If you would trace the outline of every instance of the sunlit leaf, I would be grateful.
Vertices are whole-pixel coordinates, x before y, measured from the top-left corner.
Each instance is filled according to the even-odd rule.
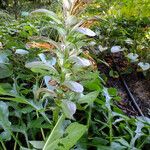
[[[44,146],[45,142],[43,141],[29,141],[29,142],[34,148],[38,149],[42,149]]]
[[[99,94],[99,91],[93,91],[95,92],[91,92],[86,95],[83,96],[77,101],[82,104],[82,103],[86,103],[90,105],[91,104],[92,104]]]
[[[32,10],[31,15],[38,14],[44,14],[51,18],[52,19],[59,24],[63,24],[62,23],[58,17],[55,13],[46,9],[38,9],[33,11]]]
[[[33,70],[31,69],[36,69],[36,68],[39,69],[53,71],[51,72],[57,73],[56,69],[51,65],[48,63],[47,62],[45,63],[41,61],[33,61],[35,62],[30,62],[25,64],[25,67],[30,69]],[[39,70],[37,70],[37,71],[38,71]]]
[[[52,141],[54,142],[49,142],[49,144],[48,144],[45,146],[44,146],[43,150],[53,150],[57,149],[64,150],[68,150],[72,148],[77,142],[85,132],[87,130],[86,126],[83,125],[76,122],[75,123],[71,123],[66,129],[63,135],[65,136],[59,138],[55,140]]]

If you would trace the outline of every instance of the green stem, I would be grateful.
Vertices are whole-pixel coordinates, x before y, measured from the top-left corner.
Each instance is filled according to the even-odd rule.
[[[21,147],[21,145],[20,141],[16,138],[14,134],[13,133],[11,134],[14,139],[19,146]]]
[[[109,135],[110,145],[112,142],[113,137],[112,139],[113,136],[112,125],[112,120],[111,122],[112,119],[111,112],[112,111],[108,110],[108,114],[109,126]]]
[[[16,150],[17,146],[17,142],[15,141],[13,150]],[[18,136],[18,132],[16,135],[16,139]]]
[[[27,144],[28,148],[30,148],[30,146],[27,134],[24,132],[25,139]]]
[[[89,106],[89,110],[87,123],[87,127],[89,128],[90,127],[91,119],[92,110],[92,106]]]
[[[4,143],[3,142],[2,140],[1,142],[3,149],[3,150],[7,150],[7,149]]]
[[[43,139],[45,141],[46,138],[45,137],[44,130],[41,128],[40,128]],[[36,112],[37,118],[39,118],[39,115],[37,111]]]

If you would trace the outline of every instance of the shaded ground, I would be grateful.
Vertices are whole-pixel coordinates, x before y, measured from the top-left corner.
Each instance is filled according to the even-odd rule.
[[[150,80],[142,79],[137,76],[137,75],[133,75],[133,74],[129,76],[126,79],[130,89],[134,96],[138,104],[144,115],[150,117]]]
[[[129,74],[123,75],[122,75],[128,86],[130,91],[133,95],[138,105],[142,112],[145,116],[150,117],[150,80],[144,78],[142,74],[136,73],[135,71]],[[101,73],[103,73],[107,76],[108,80],[107,85],[109,87],[114,87],[118,89],[119,95],[120,95],[122,99],[121,102],[117,103],[116,105],[123,110],[126,114],[130,116],[131,115],[135,116],[140,115],[136,109],[125,87],[120,78],[113,78],[109,76],[109,74],[110,68],[106,67],[107,66],[103,64],[99,64],[98,67]],[[105,57],[105,60],[113,69],[114,70],[121,72],[125,69],[127,65],[130,65],[122,58],[119,57],[124,57],[121,54],[117,55],[115,54],[113,57],[109,55]],[[132,66],[133,68],[134,70],[136,66]]]

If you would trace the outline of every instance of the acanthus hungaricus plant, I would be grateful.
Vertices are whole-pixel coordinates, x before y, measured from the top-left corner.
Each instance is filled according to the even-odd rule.
[[[58,16],[54,12],[44,9],[39,9],[30,13],[30,17],[46,16],[50,19],[49,24],[45,28],[49,27],[57,31],[59,39],[55,41],[47,37],[41,36],[31,37],[33,46],[43,48],[34,58],[32,57],[27,60],[24,65],[25,69],[30,70],[33,72],[34,80],[31,91],[26,93],[20,91],[16,80],[14,79],[13,87],[9,86],[0,86],[0,99],[2,100],[0,106],[0,124],[3,130],[0,136],[0,140],[4,149],[6,149],[5,141],[9,141],[12,137],[14,140],[14,149],[18,148],[24,150],[32,149],[57,150],[83,149],[83,150],[95,148],[96,149],[108,149],[113,150],[117,148],[121,150],[130,149],[140,149],[144,143],[148,143],[149,128],[150,122],[148,118],[130,118],[123,114],[121,110],[114,105],[113,101],[121,99],[118,96],[116,89],[103,87],[105,83],[100,76],[94,61],[83,47],[87,45],[89,41],[88,37],[93,37],[97,34],[85,26],[87,20],[80,20],[79,15],[85,7],[90,1],[88,0],[73,1],[69,0],[64,0],[62,16]],[[15,54],[23,58],[30,54],[31,50],[31,43],[26,44],[26,50],[20,49],[15,50]],[[26,143],[22,142],[21,138],[25,139]],[[14,121],[10,118],[14,115]],[[13,110],[16,108],[15,116]],[[9,102],[4,102],[4,100],[9,100]],[[9,111],[9,108],[14,109]]]

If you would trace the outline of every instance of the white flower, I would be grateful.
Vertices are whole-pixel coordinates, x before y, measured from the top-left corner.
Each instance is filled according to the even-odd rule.
[[[121,46],[113,46],[111,49],[112,54],[113,53],[116,53],[124,50],[125,49],[121,48]]]
[[[84,89],[82,85],[74,81],[65,81],[64,84],[66,86],[71,90],[77,93],[82,93]]]
[[[80,57],[75,56],[71,56],[70,59],[72,61],[76,64],[73,65],[76,67],[87,67],[91,65],[91,64],[90,60]]]
[[[137,58],[140,56],[138,54],[130,53],[126,56],[132,61],[130,62],[135,62],[139,60]]]
[[[96,33],[91,30],[87,28],[81,27],[80,27],[76,30],[79,32],[92,37],[97,35],[96,34]]]
[[[108,47],[103,47],[100,45],[99,44],[98,48],[100,52],[102,52],[108,49]]]
[[[125,41],[127,44],[132,45],[133,44],[133,40],[129,38],[128,37]]]
[[[16,49],[15,54],[25,55],[29,53],[27,50],[21,49]]]
[[[150,64],[149,63],[139,62],[138,65],[139,66],[141,67],[143,71],[145,71],[149,69],[150,69]]]
[[[92,41],[88,44],[91,46],[97,45],[96,44],[96,42]]]

